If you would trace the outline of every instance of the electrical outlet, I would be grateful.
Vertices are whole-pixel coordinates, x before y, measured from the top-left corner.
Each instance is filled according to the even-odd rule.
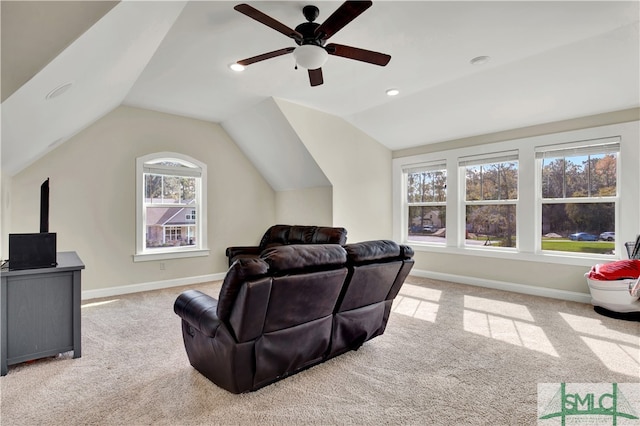
[[[165,270],[165,263],[161,262],[160,265],[160,270]]]

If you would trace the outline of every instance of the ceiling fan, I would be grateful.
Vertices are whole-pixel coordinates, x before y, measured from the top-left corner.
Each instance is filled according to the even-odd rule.
[[[372,1],[346,1],[321,24],[314,22],[319,13],[319,9],[312,5],[305,6],[302,11],[304,16],[307,21],[297,26],[294,30],[247,4],[240,4],[234,7],[235,10],[277,31],[294,40],[299,47],[287,47],[238,61],[237,64],[244,66],[286,54],[293,53],[296,60],[296,65],[307,69],[311,86],[317,86],[323,84],[323,76],[321,67],[326,61],[329,54],[382,66],[386,66],[391,59],[390,55],[345,45],[331,43],[325,45],[326,41],[372,5]]]

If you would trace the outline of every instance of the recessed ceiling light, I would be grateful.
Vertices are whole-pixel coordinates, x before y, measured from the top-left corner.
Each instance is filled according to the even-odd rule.
[[[47,99],[51,99],[59,96],[66,92],[73,84],[73,82],[67,82],[55,88],[48,93],[45,98]]]
[[[471,59],[470,62],[473,65],[481,65],[487,63],[490,59],[490,57],[488,56],[478,56]]]
[[[229,68],[234,71],[239,72],[243,71],[245,68],[244,66],[237,63],[234,63],[229,65]]]
[[[388,96],[395,96],[399,94],[400,93],[398,89],[389,89],[385,91]]]

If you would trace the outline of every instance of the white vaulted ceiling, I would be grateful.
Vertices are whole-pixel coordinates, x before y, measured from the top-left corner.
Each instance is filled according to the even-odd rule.
[[[17,89],[3,89],[2,118],[2,167],[11,175],[120,104],[124,104],[221,123],[247,152],[251,152],[266,124],[256,127],[252,134],[250,125],[262,107],[277,115],[265,100],[275,97],[341,117],[393,150],[640,106],[639,1],[533,1],[445,1],[379,1],[331,38],[332,42],[383,52],[393,56],[386,68],[332,56],[323,67],[324,85],[310,88],[306,70],[295,70],[292,54],[249,65],[243,73],[233,73],[227,66],[237,60],[293,45],[294,41],[232,9],[237,2],[215,1],[157,2],[120,1],[85,31]],[[301,7],[312,2],[320,8],[320,23],[342,3],[331,1],[256,1],[249,4],[292,28],[304,21]],[[68,80],[75,83],[67,93],[49,101],[44,99],[48,92]],[[38,26],[34,24],[33,39],[55,39],[56,31],[48,25],[45,34],[38,34]],[[491,61],[481,65],[470,65],[471,58],[488,55]],[[387,88],[398,88],[401,94],[392,98],[384,95]],[[12,43],[3,25],[2,44]],[[2,61],[3,76],[12,66]],[[297,138],[291,131],[277,130],[282,134]],[[325,179],[320,172],[309,181]],[[3,2],[3,24],[7,18]]]

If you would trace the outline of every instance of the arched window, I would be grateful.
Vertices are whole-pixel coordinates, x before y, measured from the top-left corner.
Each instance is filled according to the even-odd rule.
[[[154,260],[181,257],[203,256],[208,254],[206,235],[206,165],[190,157],[178,153],[162,152],[139,157],[136,162],[137,202],[136,253],[134,261]]]

